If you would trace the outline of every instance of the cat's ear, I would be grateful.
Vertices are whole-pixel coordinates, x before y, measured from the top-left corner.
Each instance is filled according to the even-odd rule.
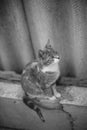
[[[43,53],[45,53],[41,50],[39,50],[38,53],[38,57],[41,58],[43,57]]]
[[[47,49],[52,48],[51,43],[50,45],[50,40],[49,38],[45,47]]]

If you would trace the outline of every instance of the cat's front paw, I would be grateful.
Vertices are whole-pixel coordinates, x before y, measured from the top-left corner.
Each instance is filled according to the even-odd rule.
[[[56,89],[56,85],[52,86],[53,93],[56,98],[60,98],[61,97],[61,93],[59,93]]]
[[[61,96],[62,95],[58,92],[57,92],[54,94],[56,98],[60,98]]]

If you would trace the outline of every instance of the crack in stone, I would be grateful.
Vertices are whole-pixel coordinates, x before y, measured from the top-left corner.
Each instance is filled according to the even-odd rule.
[[[71,130],[74,130],[74,120],[71,114],[68,112],[64,110],[64,107],[61,103],[61,111],[67,115],[67,118],[70,124],[70,126]]]

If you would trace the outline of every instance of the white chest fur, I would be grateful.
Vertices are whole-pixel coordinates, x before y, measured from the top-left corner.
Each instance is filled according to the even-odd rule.
[[[48,71],[47,72],[49,71],[50,72],[59,72],[59,68],[58,61],[54,61],[53,63],[47,66],[43,67],[42,72],[46,73],[44,72]]]

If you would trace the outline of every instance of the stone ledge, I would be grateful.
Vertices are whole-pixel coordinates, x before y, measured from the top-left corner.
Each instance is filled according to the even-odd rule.
[[[85,78],[84,80],[82,79],[78,80],[73,78],[65,78],[67,77],[61,79],[63,80],[60,81],[61,87],[59,84],[58,89],[58,91],[61,92],[63,98],[62,99],[60,102],[62,104],[68,104],[82,106],[87,106],[87,88],[85,87],[84,86],[83,88],[84,84],[85,84],[85,86],[87,85],[86,84],[87,80]],[[13,99],[22,100],[24,93],[20,84],[20,75],[18,75],[13,72],[1,72],[0,70],[0,97],[4,98],[8,98]],[[78,86],[73,85],[78,83],[79,84],[81,83],[80,87]],[[81,88],[82,83],[83,85],[83,86]],[[73,84],[71,85],[68,84]]]
[[[87,106],[87,90],[86,85],[87,87],[87,79],[80,79],[72,78],[62,77],[57,88],[58,88],[58,91],[61,92],[63,99],[59,102],[62,104],[69,104],[83,106]],[[20,82],[20,75],[16,74],[15,72],[9,71],[0,71],[0,97],[13,99],[22,100],[22,98],[24,94],[24,93],[21,87]]]

